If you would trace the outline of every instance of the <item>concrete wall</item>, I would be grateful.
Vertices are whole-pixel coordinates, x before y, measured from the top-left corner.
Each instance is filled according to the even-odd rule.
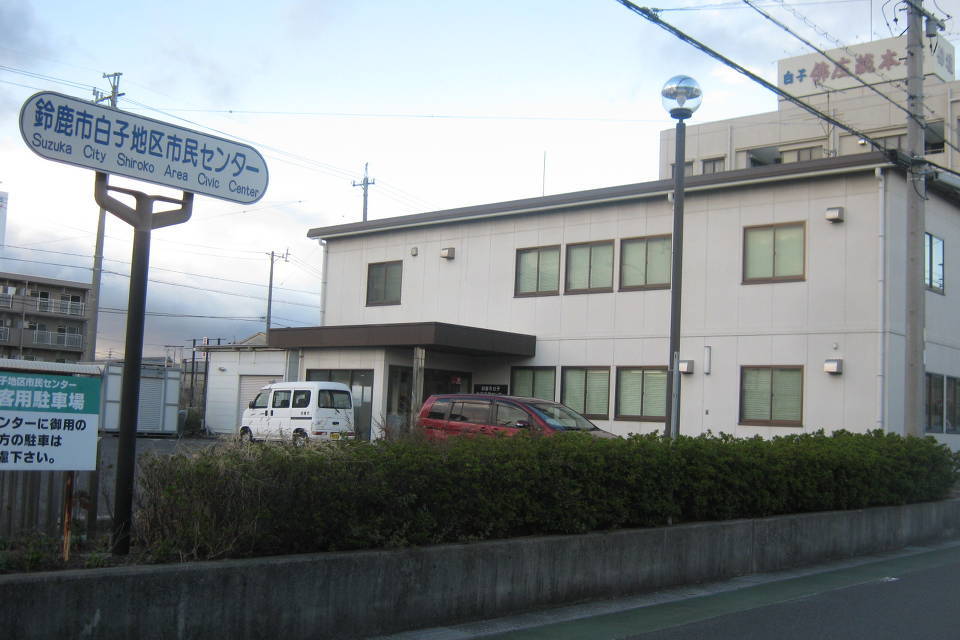
[[[929,540],[960,535],[960,499],[941,502],[843,512],[830,512],[571,536],[538,537],[398,550],[300,555],[247,560],[0,576],[0,625],[5,637],[22,639],[62,637],[136,638],[331,638],[346,639],[493,617],[571,602],[624,596],[674,585],[715,580],[751,573],[776,570],[830,559],[889,550]]]

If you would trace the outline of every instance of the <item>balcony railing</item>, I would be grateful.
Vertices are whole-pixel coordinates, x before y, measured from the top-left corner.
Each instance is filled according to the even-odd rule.
[[[38,345],[64,346],[78,348],[82,347],[83,336],[79,334],[44,331],[34,331],[33,338],[33,344]]]
[[[13,297],[11,294],[3,293],[0,296],[0,308],[12,308]]]
[[[85,306],[83,302],[75,302],[62,300],[56,301],[45,298],[37,298],[37,310],[41,312],[55,312],[63,314],[81,316],[83,315]]]
[[[9,340],[10,331],[9,327],[0,327],[0,342],[8,342]]]

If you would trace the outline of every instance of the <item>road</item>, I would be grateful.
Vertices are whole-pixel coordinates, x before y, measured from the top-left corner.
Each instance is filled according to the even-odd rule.
[[[505,640],[757,640],[842,639],[899,640],[960,638],[956,615],[960,602],[960,539],[939,545],[910,548],[894,554],[885,554],[827,564],[800,570],[748,576],[710,585],[679,588],[635,598],[567,607],[495,620],[386,636],[381,640],[466,640],[470,638]]]

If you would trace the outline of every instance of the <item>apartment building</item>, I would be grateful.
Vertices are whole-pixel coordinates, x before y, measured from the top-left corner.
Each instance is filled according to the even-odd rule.
[[[8,273],[0,273],[0,358],[69,363],[93,359],[85,350],[84,339],[90,311],[86,306],[91,284]]]

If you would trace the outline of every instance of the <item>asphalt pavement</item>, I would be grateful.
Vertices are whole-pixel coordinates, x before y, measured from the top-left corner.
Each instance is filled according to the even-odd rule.
[[[960,605],[960,539],[925,547],[912,547],[893,553],[867,556],[795,570],[746,576],[718,583],[675,588],[638,597],[564,607],[505,618],[383,636],[381,640],[465,640],[473,638],[504,640],[768,640],[832,639],[911,640],[960,638],[960,626],[955,615]]]

